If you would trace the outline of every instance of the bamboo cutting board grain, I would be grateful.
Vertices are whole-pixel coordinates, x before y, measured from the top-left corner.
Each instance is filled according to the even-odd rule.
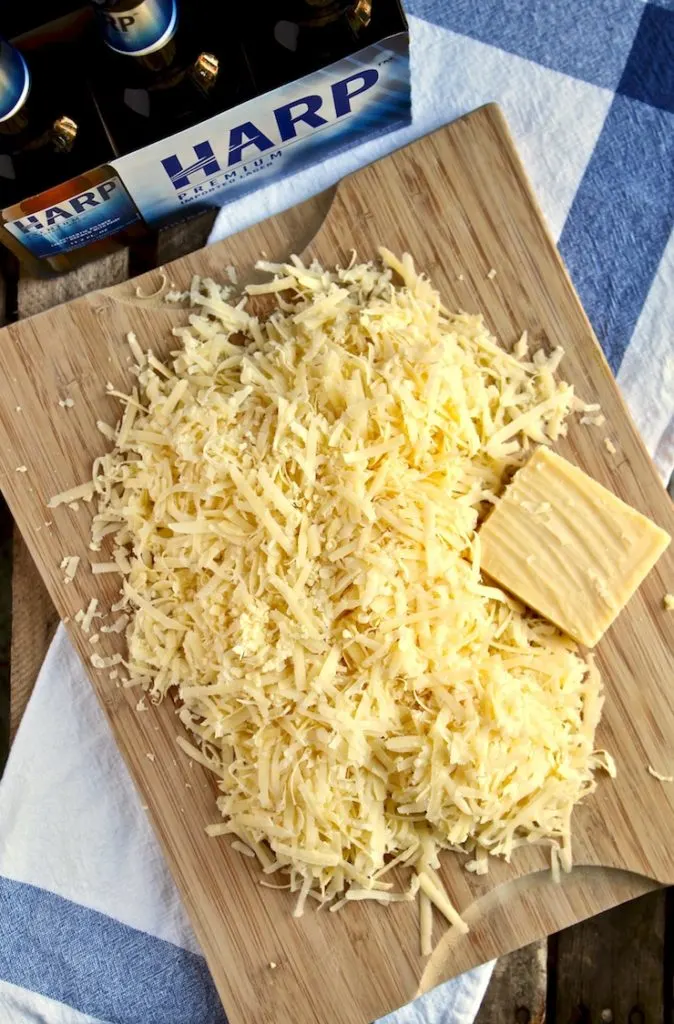
[[[141,714],[136,711],[137,696],[89,665],[92,649],[77,627],[70,626],[121,750],[138,785],[195,928],[232,1024],[365,1024],[452,974],[674,879],[674,789],[648,775],[648,764],[667,774],[674,771],[674,617],[663,612],[663,595],[674,588],[674,554],[669,550],[597,649],[608,697],[598,742],[616,755],[618,779],[601,781],[598,792],[574,814],[574,855],[579,868],[557,886],[550,883],[544,851],[519,850],[510,866],[495,861],[487,878],[465,873],[457,856],[444,855],[442,873],[449,892],[472,926],[468,937],[457,936],[436,919],[434,953],[428,962],[418,955],[417,906],[370,907],[357,903],[338,914],[307,912],[301,920],[291,918],[292,897],[260,887],[255,864],[231,851],[226,839],[208,840],[203,826],[216,819],[212,780],[176,749],[177,719],[169,702]],[[509,345],[527,328],[534,342],[567,350],[562,372],[586,400],[600,401],[607,420],[604,428],[572,426],[562,451],[622,497],[674,534],[672,508],[631,422],[535,204],[499,111],[490,105],[344,180],[335,192],[223,242],[179,260],[166,268],[169,280],[183,289],[194,273],[224,279],[227,264],[236,264],[244,281],[253,277],[252,264],[263,249],[272,259],[288,255],[290,223],[307,238],[306,255],[330,264],[349,261],[351,248],[368,259],[382,243],[396,252],[409,251],[435,282],[448,306],[484,312],[490,327]],[[114,422],[119,407],[105,392],[106,382],[131,384],[126,332],[134,329],[142,344],[166,353],[171,347],[171,328],[184,321],[185,311],[136,295],[153,292],[161,281],[158,271],[137,280],[98,292],[0,331],[0,467],[2,488],[61,616],[71,617],[95,595],[105,607],[116,599],[119,582],[110,576],[94,577],[87,570],[90,508],[46,510],[49,496],[88,477],[93,457],[106,447],[95,420]],[[73,583],[65,586],[59,564],[64,555],[79,555],[83,562]],[[95,651],[112,653],[111,637],[103,635]],[[610,436],[618,452],[610,456],[602,440]],[[58,405],[70,396],[72,409]]]

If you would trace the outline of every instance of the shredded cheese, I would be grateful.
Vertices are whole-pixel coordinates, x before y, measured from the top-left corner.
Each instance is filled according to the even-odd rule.
[[[137,362],[135,391],[125,397],[112,451],[96,459],[92,476],[98,499],[91,541],[113,543],[113,559],[123,574],[124,626],[128,643],[128,685],[140,684],[155,703],[173,691],[192,741],[177,740],[189,758],[216,772],[223,823],[208,827],[209,835],[229,835],[255,853],[265,875],[285,872],[300,914],[309,895],[336,908],[364,897],[387,903],[421,894],[422,949],[430,953],[433,906],[459,931],[466,926],[435,873],[440,849],[470,853],[469,869],[484,874],[489,853],[507,858],[523,842],[559,846],[554,863],[570,867],[570,816],[576,802],[595,788],[594,769],[607,764],[593,749],[602,700],[598,672],[581,658],[570,640],[481,578],[478,524],[533,445],[552,442],[565,433],[567,414],[580,407],[569,385],[553,377],[561,352],[524,361],[528,341],[523,334],[514,357],[499,347],[479,316],[447,313],[429,281],[415,271],[411,258],[382,251],[383,267],[359,264],[331,271],[293,259],[287,264],[258,264],[273,279],[247,290],[274,306],[264,321],[212,281],[193,280],[188,298],[197,309],[175,332],[181,347],[164,363],[129,338]],[[400,872],[412,871],[413,886],[400,888]]]
[[[81,627],[84,633],[89,634],[94,618],[101,616],[97,612],[99,602],[97,598],[92,598],[86,610],[79,610],[75,616],[75,620]]]
[[[79,556],[65,556],[60,564],[60,568],[64,570],[64,583],[67,584],[71,583],[75,576],[80,562]]]
[[[656,770],[649,764],[647,767],[649,774],[657,780],[664,783],[669,783],[674,782],[674,776],[662,774]]]
[[[86,501],[91,501],[95,492],[94,483],[88,482],[69,489],[58,494],[51,498],[47,505],[48,508],[55,508],[63,504],[70,504],[75,501],[82,499]]]
[[[110,573],[116,573],[120,572],[120,567],[116,561],[112,562],[107,562],[91,563],[91,570],[93,575],[98,575]]]

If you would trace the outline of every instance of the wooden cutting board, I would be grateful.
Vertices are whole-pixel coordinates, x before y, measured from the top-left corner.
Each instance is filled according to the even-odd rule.
[[[170,703],[138,714],[137,697],[88,664],[92,649],[77,627],[69,627],[153,823],[207,959],[232,1024],[366,1024],[444,978],[649,889],[655,882],[674,883],[674,787],[655,781],[646,765],[674,774],[674,616],[663,611],[663,594],[674,589],[674,552],[669,550],[597,649],[608,697],[598,742],[615,754],[619,778],[601,781],[598,791],[574,814],[574,854],[578,868],[560,885],[551,884],[543,851],[520,850],[510,866],[495,861],[486,879],[465,873],[457,856],[444,855],[442,872],[446,887],[472,928],[466,938],[435,922],[436,949],[429,961],[419,955],[416,905],[373,907],[356,903],[338,914],[308,912],[299,920],[291,918],[292,897],[260,887],[255,864],[232,851],[226,839],[207,839],[203,826],[216,819],[213,782],[198,765],[189,763],[176,747],[177,720]],[[573,424],[560,451],[674,534],[673,510],[627,413],[542,219],[498,109],[490,105],[350,177],[324,197],[169,265],[165,273],[178,288],[186,288],[193,273],[225,279],[225,265],[236,264],[244,282],[261,250],[274,259],[288,255],[289,237],[306,237],[305,255],[329,264],[348,261],[351,249],[369,259],[383,243],[395,252],[409,251],[437,284],[448,306],[483,312],[490,326],[508,346],[526,329],[535,343],[567,349],[562,371],[586,400],[600,401],[607,421],[601,429]],[[105,382],[131,384],[126,333],[133,328],[142,343],[164,353],[172,346],[171,328],[184,321],[185,311],[136,295],[156,291],[161,275],[156,270],[134,281],[90,295],[0,331],[0,484],[60,613],[70,618],[95,595],[105,607],[115,599],[119,582],[109,576],[94,577],[87,571],[90,508],[46,510],[51,495],[88,478],[93,457],[106,447],[94,421],[115,421],[118,406],[105,394]],[[73,583],[65,586],[59,564],[64,555],[79,555],[83,563]],[[608,435],[618,451],[610,456],[602,440]],[[94,649],[112,653],[109,635]],[[58,405],[70,396],[72,409]]]

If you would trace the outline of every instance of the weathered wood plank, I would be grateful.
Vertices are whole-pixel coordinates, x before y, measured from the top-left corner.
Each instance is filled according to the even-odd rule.
[[[41,312],[97,289],[121,282],[128,277],[128,250],[120,250],[55,278],[37,278],[23,272],[19,280],[17,310],[19,320]]]
[[[557,938],[555,994],[555,1024],[660,1024],[664,1019],[665,890],[657,890],[561,932]]]
[[[525,947],[499,959],[495,967],[491,982],[476,1018],[475,1024],[543,1024],[545,1017],[547,982],[547,942],[543,940]]]
[[[13,542],[12,603],[12,631],[10,673],[11,680],[9,738],[11,744],[36,681],[41,665],[59,621],[59,617],[19,531],[15,527]]]
[[[217,215],[218,210],[210,210],[200,215],[189,219],[179,224],[160,230],[157,237],[156,254],[156,265],[160,266],[198,249],[206,245],[208,238]]]
[[[0,776],[2,773],[9,746],[10,689],[11,600],[11,553],[13,525],[9,511],[3,497],[0,503],[0,553],[4,556],[0,562],[0,632]],[[4,253],[0,258],[0,325],[7,323],[7,291],[5,275],[10,268],[10,259],[4,259]]]
[[[9,740],[11,744],[36,681],[39,670],[59,620],[57,612],[19,532],[15,527],[13,541],[11,660],[10,676]],[[25,318],[96,289],[124,281],[128,275],[128,252],[123,250],[57,278],[41,279],[22,273],[18,285],[17,310],[19,318]]]

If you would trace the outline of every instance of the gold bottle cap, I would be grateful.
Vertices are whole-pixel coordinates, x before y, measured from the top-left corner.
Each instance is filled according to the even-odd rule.
[[[356,32],[367,27],[370,23],[372,16],[372,0],[359,0],[350,10],[348,14],[348,19],[352,29]]]
[[[205,92],[210,91],[216,83],[219,72],[219,59],[214,55],[207,52],[202,52],[197,58],[192,66],[190,73],[192,78],[199,87]]]
[[[77,123],[67,116],[64,115],[56,119],[52,127],[50,134],[53,145],[59,152],[70,152],[76,139],[78,131],[78,127]]]

